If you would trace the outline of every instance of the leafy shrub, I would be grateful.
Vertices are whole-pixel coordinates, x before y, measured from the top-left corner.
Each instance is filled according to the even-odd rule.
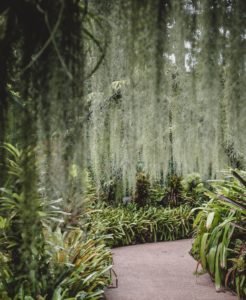
[[[122,202],[123,192],[122,178],[122,174],[121,170],[118,170],[114,172],[109,181],[106,181],[101,183],[100,192],[100,199],[106,202],[110,205],[117,205]]]
[[[161,203],[163,199],[164,194],[164,190],[163,186],[158,183],[153,183],[155,184],[151,185],[150,192],[150,205],[157,206],[161,205]]]
[[[58,299],[101,299],[104,287],[110,284],[110,278],[109,271],[112,266],[112,259],[110,250],[105,247],[103,237],[85,240],[84,234],[80,229],[76,229],[63,233],[59,229],[54,232],[49,230],[46,234],[47,240],[47,253],[49,254],[50,260],[49,265],[52,271],[52,280],[49,284],[49,289],[53,298]]]
[[[195,188],[201,184],[202,184],[202,181],[200,175],[197,173],[192,173],[188,175],[187,175],[185,179],[183,179],[182,183],[184,190],[188,193],[192,193],[192,192]]]
[[[81,230],[77,229],[70,230],[62,233],[58,226],[63,220],[64,213],[57,206],[60,200],[50,201],[39,191],[32,190],[32,198],[27,197],[24,189],[26,177],[26,168],[35,168],[34,150],[21,151],[10,145],[6,145],[9,155],[7,168],[9,176],[5,186],[0,189],[0,299],[7,300],[32,300],[36,299],[43,300],[78,299],[100,299],[104,288],[110,282],[108,271],[111,267],[111,252],[106,248],[102,237],[91,240],[86,240],[85,236]]]
[[[49,227],[45,231],[46,244],[45,247],[46,267],[43,271],[43,276],[40,281],[35,283],[39,286],[39,299],[72,299],[101,299],[105,286],[109,285],[111,279],[109,271],[112,266],[112,259],[110,250],[105,247],[103,236],[97,239],[91,239],[85,240],[83,232],[78,229],[63,233],[58,229],[53,232]],[[0,252],[0,263],[1,267],[0,274],[0,293],[1,299],[21,299],[35,300],[37,296],[27,292],[23,287],[24,284],[22,276],[22,282],[18,284],[12,292],[11,288],[13,287],[12,282],[16,284],[16,280],[15,276],[16,272],[9,267],[11,262],[12,258],[8,253],[4,254]]]
[[[246,227],[246,182],[244,178],[246,174],[245,172],[240,172],[232,171],[233,178],[232,181],[225,180],[213,182],[214,192],[207,192],[211,200],[205,205],[199,208],[199,212],[194,222],[195,234],[195,239],[193,244],[191,254],[201,263],[203,270],[207,271],[215,280],[216,289],[220,289],[223,285],[228,286],[236,290],[239,298],[246,296]]]
[[[185,194],[186,203],[187,201],[191,206],[195,207],[200,206],[205,202],[209,200],[209,198],[206,194],[207,189],[204,185],[199,174],[197,173],[192,173],[188,175],[181,181]]]
[[[110,246],[114,247],[149,242],[166,241],[180,239],[189,237],[191,235],[193,218],[190,212],[190,207],[185,205],[174,209],[149,206],[139,208],[133,203],[125,207],[119,207],[115,208],[111,207],[105,207],[101,210],[88,214],[88,220],[87,227],[91,237],[98,237],[103,235],[108,236],[106,243]]]
[[[150,199],[150,183],[148,175],[147,175],[143,172],[138,172],[136,176],[136,187],[134,200],[137,205],[137,206],[142,207],[148,204],[148,203]]]
[[[35,168],[34,152],[29,148],[24,151],[20,151],[11,145],[7,144],[4,146],[8,152],[7,165],[8,178],[5,185],[0,191],[0,213],[2,220],[5,220],[5,225],[0,232],[1,243],[0,247],[0,251],[5,258],[2,262],[4,266],[3,269],[7,270],[8,277],[2,271],[0,276],[1,280],[0,284],[1,288],[7,291],[10,297],[13,297],[21,291],[22,294],[26,293],[27,295],[40,294],[40,289],[39,282],[48,282],[50,275],[46,265],[46,257],[44,253],[45,241],[42,228],[45,221],[49,221],[53,210],[49,212],[45,210],[45,204],[38,193],[34,188],[30,190],[26,190],[26,176],[25,172],[28,172],[30,168]],[[34,182],[32,177],[29,182]]]
[[[176,207],[185,202],[185,196],[182,184],[182,177],[177,175],[178,174],[169,174],[167,177],[167,182],[162,201],[162,205],[164,206],[168,206],[169,205],[172,207]]]
[[[151,186],[150,191],[150,205],[161,205],[166,207],[169,206],[173,207],[181,205],[185,203],[193,207],[199,206],[204,202],[208,201],[208,197],[205,193],[207,190],[201,179],[200,175],[196,173],[193,173],[188,175],[184,178],[175,174],[171,175],[170,173],[167,177],[166,183],[166,187],[164,189],[162,184],[156,182]]]

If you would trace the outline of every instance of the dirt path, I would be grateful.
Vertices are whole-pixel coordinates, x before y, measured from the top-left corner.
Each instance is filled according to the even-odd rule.
[[[113,249],[115,266],[113,266],[118,276],[119,284],[118,288],[114,289],[110,289],[106,291],[106,299],[109,300],[236,300],[238,299],[229,292],[223,293],[216,293],[214,286],[207,274],[197,277],[193,273],[196,267],[196,263],[188,253],[191,247],[192,240],[182,240],[178,241],[147,244],[131,246]]]

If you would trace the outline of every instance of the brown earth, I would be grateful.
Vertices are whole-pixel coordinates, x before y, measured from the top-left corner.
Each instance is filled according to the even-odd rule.
[[[106,290],[105,295],[107,300],[238,300],[230,291],[217,293],[213,283],[207,273],[198,277],[193,274],[196,268],[197,263],[188,253],[191,247],[192,240],[180,240],[178,241],[146,244],[130,246],[113,249],[114,267],[118,277],[118,288],[114,288]]]

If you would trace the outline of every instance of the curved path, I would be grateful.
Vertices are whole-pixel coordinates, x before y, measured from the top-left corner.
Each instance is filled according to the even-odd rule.
[[[228,292],[217,293],[213,284],[210,278],[207,274],[199,276],[192,275],[196,268],[196,263],[188,253],[191,247],[192,240],[178,240],[180,241],[145,244],[130,246],[113,249],[114,259],[114,269],[117,274],[119,282],[118,288],[108,289],[105,294],[107,300],[237,300],[237,297]]]

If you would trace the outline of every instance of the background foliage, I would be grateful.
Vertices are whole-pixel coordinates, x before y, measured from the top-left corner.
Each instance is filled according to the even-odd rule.
[[[192,172],[198,172],[204,180],[218,176],[217,171],[228,166],[244,168],[246,148],[244,135],[246,123],[245,98],[245,24],[246,5],[244,0],[229,1],[225,0],[212,1],[186,0],[120,1],[107,1],[93,1],[95,8],[109,21],[108,46],[104,62],[99,70],[89,80],[90,84],[86,90],[86,98],[89,108],[88,129],[89,161],[99,186],[101,178],[108,180],[114,172],[121,169],[124,189],[135,187],[136,179],[135,174],[140,164],[152,181],[165,177],[175,165],[177,174],[187,175]]]
[[[105,235],[107,244],[113,247],[130,245],[139,243],[163,241],[173,240],[191,237],[193,218],[190,214],[190,206],[181,206],[175,209],[159,208],[152,206],[147,206],[140,208],[133,204],[130,204],[126,207],[104,207],[100,210],[93,213],[89,214],[87,225],[91,237],[99,237]]]

